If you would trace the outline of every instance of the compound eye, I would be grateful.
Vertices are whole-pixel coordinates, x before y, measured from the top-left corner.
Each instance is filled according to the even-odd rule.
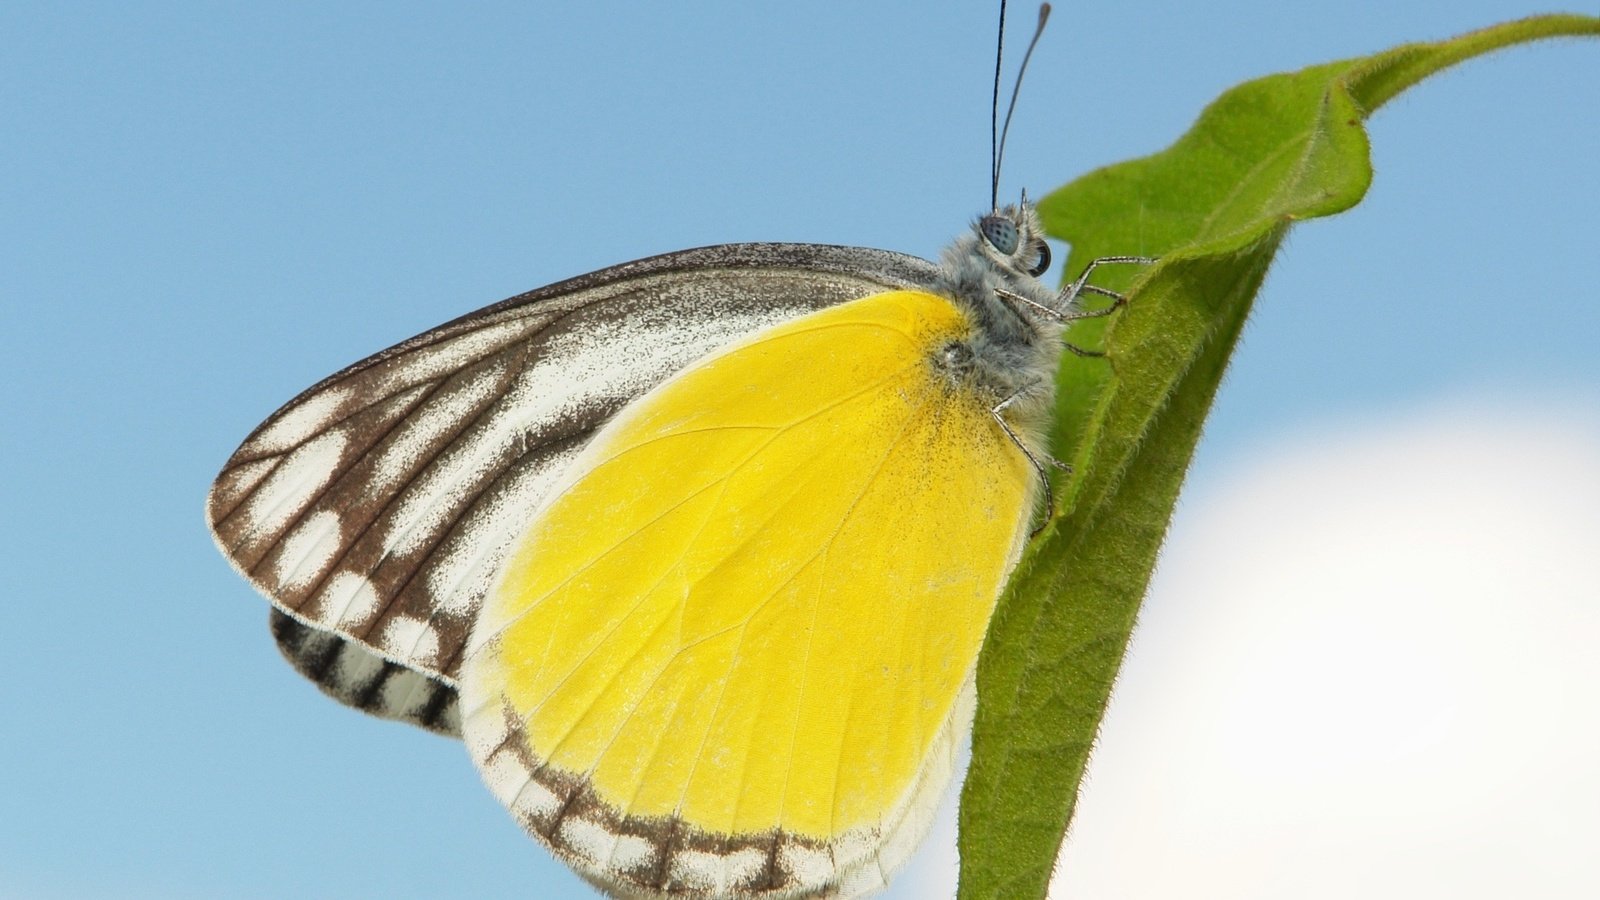
[[[1034,277],[1042,275],[1049,269],[1051,262],[1051,252],[1049,246],[1041,240],[1036,246],[1038,255],[1037,260],[1033,266],[1028,269],[1028,274]]]
[[[1019,233],[1015,222],[1004,216],[990,215],[982,218],[979,223],[980,231],[988,242],[1003,255],[1010,256],[1016,252],[1019,242]]]

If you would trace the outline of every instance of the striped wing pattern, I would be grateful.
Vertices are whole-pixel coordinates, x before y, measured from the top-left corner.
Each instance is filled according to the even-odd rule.
[[[212,487],[206,513],[217,542],[233,565],[273,602],[273,636],[294,667],[336,699],[369,712],[448,734],[460,734],[455,682],[467,636],[512,540],[523,531],[540,499],[599,427],[624,405],[690,363],[738,337],[790,318],[885,289],[928,287],[937,273],[931,262],[884,251],[816,245],[740,244],[685,251],[617,266],[511,298],[387,349],[316,384],[265,421],[230,458]]]

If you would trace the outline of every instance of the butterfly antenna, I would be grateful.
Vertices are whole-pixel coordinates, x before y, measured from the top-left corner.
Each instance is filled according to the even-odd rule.
[[[997,33],[997,46],[991,110],[991,210],[998,210],[999,157],[998,152],[998,106],[1000,91],[1006,5],[1005,0],[1001,0]]]
[[[1037,25],[1024,56],[1014,85],[1003,126],[999,130],[998,146],[995,146],[993,120],[997,117],[992,113],[992,181],[991,206],[997,208],[998,186],[1006,138],[1017,102],[1021,84],[1029,62],[1047,22],[1051,9],[1049,3],[1041,3]],[[999,53],[997,49],[997,63],[993,113],[997,113],[999,90]],[[1003,30],[1004,3],[1002,1],[1002,40]]]

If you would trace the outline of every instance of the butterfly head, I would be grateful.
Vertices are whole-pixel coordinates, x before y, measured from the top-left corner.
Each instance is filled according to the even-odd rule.
[[[1050,249],[1044,238],[1043,229],[1033,206],[1024,200],[1021,204],[1003,206],[978,219],[973,225],[979,239],[977,243],[979,251],[1002,271],[1014,277],[1023,276],[1036,279],[1047,271],[1051,262]]]
[[[988,373],[981,379],[1001,399],[1017,393],[1025,385],[1054,384],[1054,370],[1060,356],[1059,338],[1064,324],[1058,291],[1039,280],[1051,264],[1051,253],[1045,242],[1043,227],[1032,205],[1025,198],[1016,205],[998,205],[978,219],[945,250],[938,292],[954,300],[970,314],[977,332],[970,342],[974,370]]]
[[[992,336],[1004,342],[1048,343],[1060,332],[1061,316],[1056,312],[1058,293],[1039,279],[1048,269],[1052,258],[1041,223],[1026,195],[1018,204],[997,206],[973,222],[970,231],[957,237],[944,253],[944,292],[972,310]]]

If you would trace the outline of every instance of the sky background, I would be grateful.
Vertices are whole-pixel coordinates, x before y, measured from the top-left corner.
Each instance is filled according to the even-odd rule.
[[[216,470],[255,423],[323,374],[446,319],[526,289],[636,257],[710,243],[769,239],[854,244],[933,256],[985,206],[994,7],[987,3],[33,4],[0,5],[0,556],[7,576],[0,784],[0,897],[582,897],[585,889],[509,821],[454,742],[359,715],[323,698],[280,661],[266,631],[266,604],[228,568],[205,532],[201,500]],[[1387,106],[1371,122],[1377,180],[1359,208],[1296,228],[1269,276],[1200,448],[1057,875],[1056,897],[1588,897],[1600,892],[1600,663],[1600,301],[1600,43],[1567,41],[1509,50],[1431,79]],[[1266,0],[1165,1],[1059,5],[1030,72],[1009,146],[1002,195],[1042,194],[1088,169],[1162,149],[1235,82],[1540,12],[1528,2],[1349,0],[1334,14]],[[943,822],[890,896],[939,897],[953,890],[953,826]],[[1020,46],[1034,8],[1012,9]]]

